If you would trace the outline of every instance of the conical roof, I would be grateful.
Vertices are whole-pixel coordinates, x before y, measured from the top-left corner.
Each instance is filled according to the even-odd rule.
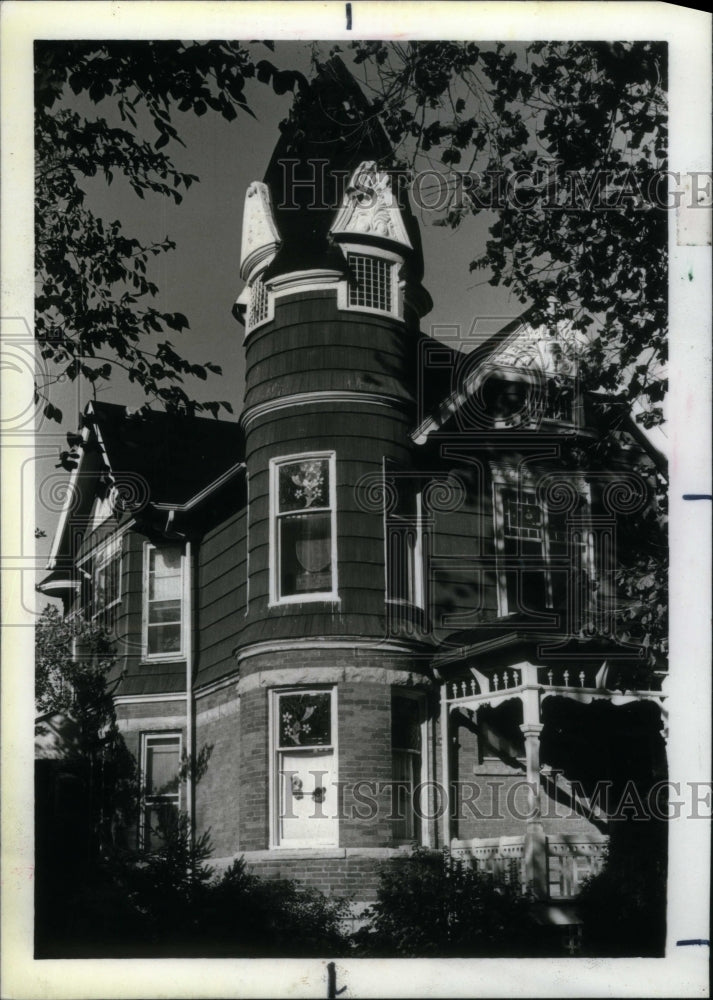
[[[334,56],[322,66],[307,88],[298,94],[291,115],[282,126],[282,133],[263,179],[269,189],[275,222],[283,243],[265,274],[270,277],[296,270],[326,267],[344,270],[345,260],[328,238],[329,229],[340,206],[344,189],[355,169],[364,161],[373,161],[383,168],[393,163],[393,151],[376,113],[339,57]],[[402,214],[414,249],[409,269],[416,279],[421,281],[423,270],[420,236],[407,199],[404,193],[401,197]],[[399,186],[392,184],[395,196]]]

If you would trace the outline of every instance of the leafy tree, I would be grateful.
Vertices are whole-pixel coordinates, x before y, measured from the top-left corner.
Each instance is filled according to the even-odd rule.
[[[116,668],[116,655],[112,638],[102,627],[81,618],[65,619],[58,608],[47,605],[39,618],[35,633],[35,690],[38,736],[46,732],[48,717],[61,716],[70,723],[65,729],[67,739],[63,748],[65,759],[74,762],[85,781],[90,827],[89,834],[90,856],[96,856],[111,847],[126,825],[136,807],[137,775],[135,760],[126,747],[118,728],[112,693],[115,683],[110,679]]]
[[[108,184],[121,176],[140,199],[151,193],[180,203],[184,192],[198,177],[177,169],[167,149],[171,143],[183,143],[174,122],[177,111],[202,116],[210,109],[229,121],[250,110],[244,91],[246,81],[255,75],[255,66],[247,48],[235,42],[39,42],[35,42],[36,269],[39,288],[36,300],[36,335],[42,356],[50,362],[58,375],[85,379],[92,385],[111,377],[114,367],[122,368],[152,401],[183,412],[230,410],[228,402],[195,403],[182,386],[186,375],[205,380],[209,372],[220,374],[220,367],[208,361],[197,364],[184,358],[165,335],[188,328],[188,320],[180,313],[159,311],[150,302],[160,291],[149,275],[149,261],[175,247],[168,237],[149,245],[125,233],[120,221],[100,219],[86,206],[86,179],[102,174]],[[60,421],[63,414],[50,402],[48,386],[36,386],[36,401],[43,398],[45,416]],[[99,105],[108,117],[79,112],[65,100],[70,92],[87,106]]]
[[[468,42],[415,42],[395,44],[376,41],[351,43],[402,165],[410,167],[430,166],[441,172],[450,195],[442,200],[438,224],[457,227],[469,216],[495,211],[486,248],[470,260],[470,271],[485,272],[490,284],[511,287],[522,304],[532,303],[532,323],[565,321],[589,339],[580,367],[586,385],[625,395],[630,405],[638,405],[640,422],[647,427],[662,422],[667,321],[667,214],[664,208],[666,155],[666,47],[663,43],[533,42],[519,49],[500,44],[484,47]]]
[[[391,859],[382,867],[376,902],[366,911],[367,925],[356,935],[363,954],[376,957],[496,957],[542,954],[536,926],[532,919],[530,899],[522,894],[519,887],[478,872],[470,861],[456,858],[447,851],[437,852],[420,848],[407,857]]]
[[[394,164],[411,167],[435,166],[451,192],[441,205],[439,224],[459,227],[468,216],[495,210],[487,245],[469,264],[492,284],[511,287],[522,303],[533,303],[532,322],[565,320],[590,339],[580,370],[585,381],[609,392],[625,392],[646,427],[662,421],[667,318],[666,245],[667,215],[662,206],[666,140],[666,48],[660,43],[535,42],[520,48],[459,42],[374,42],[351,42],[355,64],[363,66],[375,107],[395,148]],[[196,178],[175,168],[167,149],[181,140],[175,122],[177,112],[202,115],[211,110],[229,120],[250,111],[244,89],[252,77],[281,93],[305,89],[305,77],[291,69],[280,71],[265,59],[254,63],[250,49],[235,42],[84,42],[36,43],[37,265],[40,287],[37,303],[37,334],[43,353],[71,378],[104,379],[118,364],[152,397],[179,409],[198,409],[181,386],[185,374],[204,378],[216,365],[189,363],[159,334],[187,327],[185,316],[158,311],[149,304],[158,289],[147,276],[148,260],[174,246],[168,238],[150,247],[122,233],[121,224],[96,218],[84,205],[83,179],[103,173],[108,183],[121,174],[140,198],[151,192],[177,200]],[[62,101],[68,90],[114,114],[117,121],[84,116]],[[316,45],[312,59],[319,66],[320,49]],[[48,399],[48,416],[59,417]]]
[[[577,372],[583,389],[606,394],[615,417],[608,422],[615,439],[631,410],[644,429],[662,423],[667,351],[666,45],[653,42],[535,42],[518,47],[457,42],[356,42],[350,44],[396,150],[395,167],[430,170],[430,191],[421,190],[435,224],[457,228],[485,212],[491,220],[486,248],[475,247],[468,268],[493,285],[512,289],[534,325],[567,326],[577,351]],[[617,626],[621,638],[636,638],[660,658],[667,646],[667,557],[665,480],[651,478],[647,511],[619,522]],[[611,468],[611,453],[588,454],[587,465]]]

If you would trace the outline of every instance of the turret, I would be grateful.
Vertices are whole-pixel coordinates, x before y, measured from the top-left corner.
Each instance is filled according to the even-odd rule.
[[[364,502],[360,485],[369,480],[383,487],[386,468],[409,469],[414,446],[409,434],[415,423],[419,319],[431,306],[422,285],[423,263],[418,227],[391,168],[391,149],[376,116],[339,60],[331,60],[296,102],[296,109],[278,143],[263,181],[251,183],[246,194],[240,274],[246,284],[234,312],[245,327],[246,395],[241,421],[245,434],[248,493],[247,552],[249,591],[237,654],[242,717],[253,721],[241,731],[241,850],[315,846],[389,849],[413,834],[412,826],[394,827],[387,800],[371,823],[355,818],[337,820],[336,782],[369,776],[387,783],[393,779],[392,710],[425,725],[427,674],[411,639],[386,639],[389,603],[383,501]],[[331,818],[320,823],[310,818],[315,800]],[[420,743],[404,752],[411,768],[420,757]],[[394,694],[406,684],[416,696],[406,703]],[[365,698],[371,699],[368,716],[359,708]]]

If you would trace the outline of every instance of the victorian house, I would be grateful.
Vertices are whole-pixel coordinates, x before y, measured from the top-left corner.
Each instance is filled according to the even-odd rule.
[[[68,504],[61,515],[42,592],[63,599],[65,611],[101,619],[116,635],[122,675],[114,694],[119,725],[141,768],[144,807],[133,837],[147,851],[176,810],[187,812],[198,832],[210,828],[217,866],[242,855],[256,873],[297,877],[328,892],[372,900],[380,861],[420,846],[458,850],[532,888],[545,907],[566,909],[583,877],[599,867],[616,798],[597,791],[665,767],[665,698],[657,671],[644,667],[644,649],[614,637],[616,566],[627,520],[645,508],[662,462],[618,401],[584,390],[577,377],[577,342],[565,329],[520,318],[467,353],[426,333],[430,304],[417,221],[387,164],[390,144],[364,96],[338,60],[332,60],[299,99],[308,112],[283,131],[264,176],[245,191],[239,294],[233,310],[246,355],[245,407],[236,423],[89,403],[75,438]],[[211,748],[202,779],[173,783],[183,754],[196,755]],[[594,444],[609,440],[607,468],[591,460]]]

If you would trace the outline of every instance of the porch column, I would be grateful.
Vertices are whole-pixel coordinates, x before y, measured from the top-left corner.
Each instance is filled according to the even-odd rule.
[[[536,668],[531,664],[523,664],[522,677],[524,689],[522,694],[523,722],[520,728],[524,736],[526,761],[526,774],[528,786],[528,816],[526,822],[524,846],[526,879],[536,898],[546,899],[548,892],[546,844],[541,818],[540,791],[540,735],[543,728],[540,718],[539,688]]]
[[[440,726],[441,748],[441,780],[444,793],[442,801],[444,808],[442,816],[442,847],[449,848],[451,843],[451,824],[450,820],[451,814],[450,759],[450,710],[447,699],[447,691],[446,684],[442,684],[440,692]]]

